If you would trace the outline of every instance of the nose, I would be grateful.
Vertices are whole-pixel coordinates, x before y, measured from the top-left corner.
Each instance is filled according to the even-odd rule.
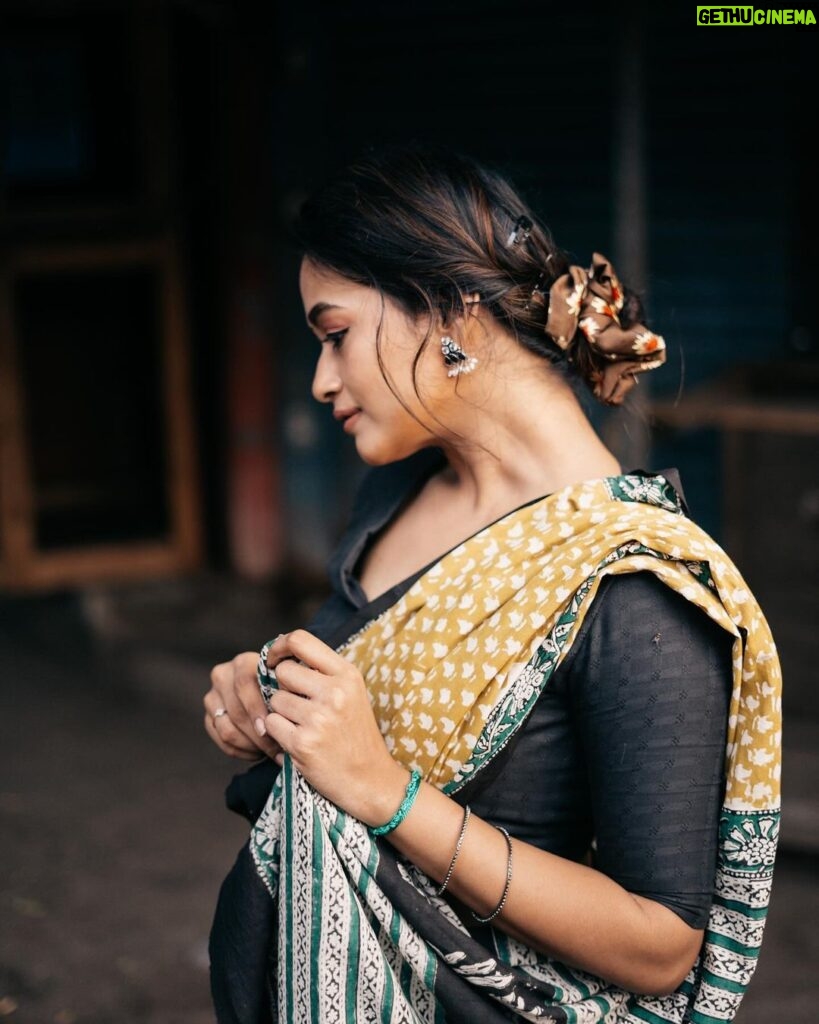
[[[329,345],[323,347],[317,363],[313,378],[311,390],[314,398],[319,402],[325,403],[331,402],[341,387],[341,381],[333,364],[332,351]]]

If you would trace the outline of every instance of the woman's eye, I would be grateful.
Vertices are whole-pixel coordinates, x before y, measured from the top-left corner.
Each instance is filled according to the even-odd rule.
[[[325,341],[330,341],[336,350],[340,348],[344,337],[347,333],[347,329],[337,331],[328,333],[324,340]]]

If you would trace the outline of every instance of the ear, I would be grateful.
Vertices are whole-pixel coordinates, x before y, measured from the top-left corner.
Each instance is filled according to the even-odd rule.
[[[437,325],[441,333],[450,333],[454,330],[461,332],[468,331],[473,320],[477,319],[481,309],[481,293],[476,291],[469,293],[460,293],[464,307],[464,312],[453,317],[449,320],[440,320]]]
[[[486,318],[486,313],[482,304],[482,297],[480,292],[476,291],[463,296],[465,311],[464,315],[459,318],[459,325],[465,343],[474,351],[482,350],[485,344],[487,331]]]
[[[469,293],[460,293],[464,307],[464,312],[454,317],[452,323],[444,326],[449,327],[454,327],[461,330],[468,330],[471,322],[479,316],[481,309],[481,293],[476,291]]]

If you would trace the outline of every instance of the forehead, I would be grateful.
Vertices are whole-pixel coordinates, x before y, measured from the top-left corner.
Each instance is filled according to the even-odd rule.
[[[359,310],[370,303],[379,301],[378,292],[374,289],[355,283],[331,270],[318,266],[304,257],[299,274],[299,286],[306,314],[313,321],[329,308],[336,307]]]

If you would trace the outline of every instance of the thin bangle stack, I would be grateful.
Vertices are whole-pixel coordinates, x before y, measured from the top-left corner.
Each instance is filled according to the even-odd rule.
[[[506,829],[500,826],[494,826],[504,835],[507,845],[507,864],[505,885],[500,900],[492,912],[487,916],[483,917],[471,911],[473,919],[482,924],[489,923],[501,913],[507,901],[512,877],[512,857],[513,853],[511,837]],[[433,894],[437,897],[442,896],[448,887],[465,838],[467,827],[471,814],[471,809],[469,805],[465,805],[462,823],[452,858],[443,881]]]
[[[500,900],[492,912],[487,917],[482,917],[472,912],[473,919],[482,924],[485,924],[491,921],[499,915],[503,909],[507,900],[511,882],[512,874],[512,843],[511,838],[507,830],[500,826],[495,826],[504,836],[506,840],[508,853],[507,858],[507,868],[505,885]]]
[[[464,809],[462,824],[455,848],[454,853],[443,881],[439,888],[435,891],[435,896],[441,896],[446,890],[449,883],[464,841],[467,826],[471,813],[471,807],[467,804]]]

